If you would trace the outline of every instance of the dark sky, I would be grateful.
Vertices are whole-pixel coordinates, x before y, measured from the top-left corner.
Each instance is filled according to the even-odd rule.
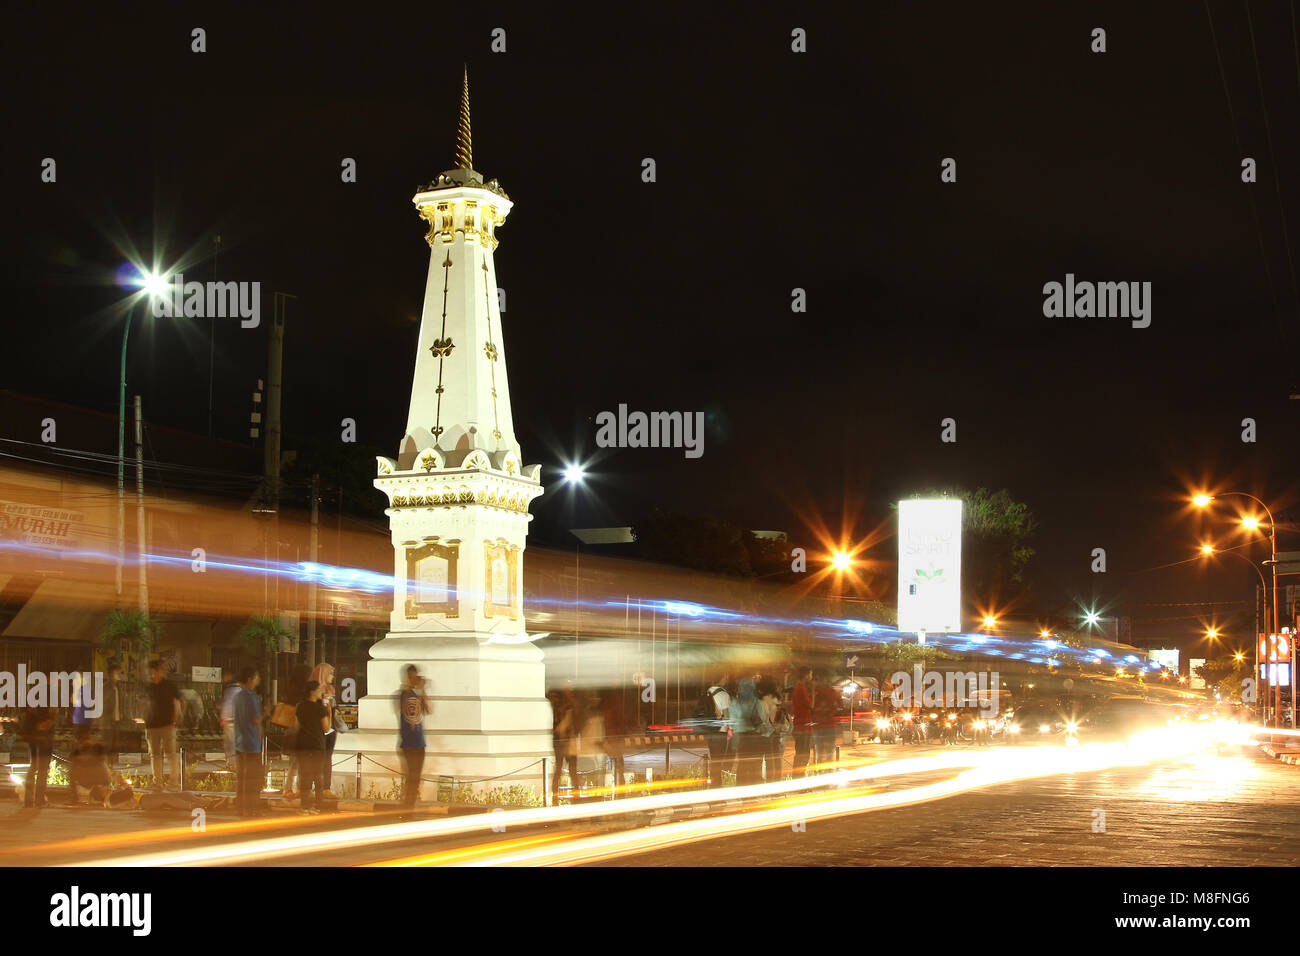
[[[3,274],[8,310],[0,387],[114,412],[120,325],[106,316],[122,293],[106,283],[130,242],[167,264],[221,236],[220,277],[250,281],[295,294],[285,345],[285,429],[296,436],[337,437],[340,418],[356,418],[362,441],[395,451],[403,432],[428,253],[410,195],[450,164],[462,61],[470,68],[476,166],[516,200],[497,254],[515,421],[526,459],[551,466],[594,450],[594,414],[603,409],[706,410],[710,423],[703,459],[687,462],[678,451],[627,450],[600,458],[591,498],[572,510],[557,485],[536,506],[535,539],[564,545],[563,527],[628,523],[655,505],[713,514],[746,527],[784,529],[803,542],[808,514],[837,529],[847,504],[859,538],[889,519],[888,501],[941,483],[1007,488],[1039,516],[1031,617],[1083,597],[1135,618],[1134,638],[1184,637],[1231,614],[1192,605],[1248,597],[1252,573],[1237,561],[1146,571],[1186,557],[1201,534],[1240,544],[1222,524],[1190,517],[1178,499],[1194,484],[1254,492],[1294,512],[1296,297],[1281,224],[1300,241],[1300,67],[1287,5],[1253,4],[1259,79],[1243,5],[1210,2],[1241,146],[1239,150],[1203,5],[875,3],[816,14],[654,4],[623,13],[424,5],[398,16],[311,4],[262,12],[7,10],[0,70],[5,86]],[[152,421],[206,430],[207,328],[152,321],[134,340],[129,375]],[[1153,283],[1152,327],[1133,330],[1124,319],[1045,319],[1041,286],[1065,277]],[[217,328],[216,433],[235,440],[244,433],[253,381],[263,375],[264,331]],[[1241,156],[1258,159],[1259,183],[1240,182]],[[341,158],[358,160],[359,183],[340,183]],[[957,184],[939,182],[941,158],[958,160]],[[941,445],[939,421],[957,419],[958,443]],[[57,184],[38,181],[43,157],[58,160]],[[808,313],[791,314],[791,288],[807,289]],[[192,27],[206,28],[208,53],[190,53]],[[1107,549],[1108,573],[1089,573],[1094,547]],[[808,30],[808,53],[790,52],[792,28]],[[1239,441],[1245,416],[1258,420],[1258,443]],[[1107,53],[1090,53],[1090,31],[1107,29]],[[489,52],[492,28],[506,29],[507,52]],[[642,158],[656,159],[658,182],[641,182]],[[1283,527],[1282,548],[1300,550],[1300,536]],[[888,560],[895,544],[887,537],[871,553]],[[210,260],[188,274],[210,279]]]

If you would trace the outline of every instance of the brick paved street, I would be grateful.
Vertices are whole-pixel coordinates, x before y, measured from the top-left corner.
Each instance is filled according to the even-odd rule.
[[[775,865],[896,866],[900,865],[1117,866],[1205,866],[1300,865],[1300,769],[1244,750],[1243,756],[1213,758],[1012,784],[927,804],[809,823],[803,834],[784,828],[629,856],[601,864],[626,866]],[[1094,809],[1105,811],[1105,833],[1093,833]]]
[[[717,839],[604,861],[620,866],[777,865],[895,866],[899,865],[1194,866],[1300,865],[1300,769],[1248,749],[1236,756],[1206,756],[1147,767],[1082,774],[1010,784],[919,805],[810,822],[801,834],[785,828]],[[207,837],[189,834],[189,814],[54,808],[33,815],[8,802],[0,807],[0,865],[50,864],[86,858],[85,837],[98,838],[92,857],[114,849],[136,852],[168,846],[218,843],[253,835],[242,826],[223,834],[228,815],[214,813]],[[273,864],[342,865],[390,859],[410,851],[399,843],[278,858]],[[300,819],[293,812],[255,828],[265,834],[326,830],[373,821],[359,804],[336,816]],[[924,750],[875,746],[856,748],[847,756],[887,758],[920,755]],[[421,850],[483,842],[481,834],[418,841]],[[593,825],[577,821],[527,832],[555,834],[591,830]],[[891,779],[890,790],[930,783],[944,774]],[[1105,811],[1105,832],[1093,832],[1096,810]],[[595,827],[619,829],[629,821],[610,820]]]

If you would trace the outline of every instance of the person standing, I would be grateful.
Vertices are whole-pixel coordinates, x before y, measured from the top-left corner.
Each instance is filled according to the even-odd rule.
[[[234,721],[234,699],[241,687],[235,680],[232,672],[228,669],[222,669],[222,686],[220,702],[220,723],[227,770],[236,770],[236,759]]]
[[[312,671],[309,679],[318,682],[321,687],[320,703],[325,707],[329,722],[329,726],[325,733],[325,752],[322,772],[323,794],[327,799],[336,799],[335,794],[331,791],[333,755],[339,736],[345,725],[337,713],[333,666],[325,662],[321,662]]]
[[[711,727],[706,735],[711,765],[708,784],[711,787],[721,786],[723,773],[729,761],[730,751],[730,734],[728,724],[728,711],[731,704],[731,697],[726,687],[728,677],[725,674],[707,688],[701,699],[697,714],[710,722]]]
[[[299,785],[299,764],[296,741],[298,726],[295,718],[286,726],[282,737],[283,747],[289,762],[285,777],[283,795],[286,800],[293,800],[298,796],[296,789]],[[305,685],[310,673],[309,669],[304,663],[295,666],[286,683],[283,702],[289,706],[296,715],[296,707],[305,697]]]
[[[836,720],[840,696],[828,682],[826,672],[818,669],[813,676],[814,688],[812,702],[814,759],[820,771],[833,769],[836,732],[837,728]]]
[[[107,757],[110,767],[116,764],[122,748],[124,709],[122,705],[123,690],[121,686],[122,669],[114,663],[108,670],[108,679],[103,710],[100,721],[104,731],[103,736]]]
[[[260,674],[255,667],[244,667],[239,676],[239,687],[233,698],[234,741],[237,763],[237,808],[240,817],[261,816],[260,796],[265,780],[262,759],[262,730],[261,726],[262,704],[260,696],[255,692],[260,682]]]
[[[766,738],[767,746],[763,757],[764,765],[764,779],[768,782],[774,782],[783,779],[783,767],[786,732],[789,728],[780,726],[788,722],[775,680],[770,677],[763,677],[757,684],[756,691],[768,721],[772,727],[772,733]]]
[[[559,806],[560,783],[566,764],[570,774],[570,793],[576,793],[578,788],[577,744],[580,729],[577,725],[576,709],[572,692],[567,689],[563,691],[552,691],[547,694],[553,709],[553,747],[555,758],[551,789],[553,805]]]
[[[326,751],[326,731],[331,730],[327,708],[321,703],[322,687],[317,680],[308,680],[304,686],[304,697],[296,709],[298,726],[297,741],[300,781],[301,806],[304,811],[320,813],[323,789],[323,763]]]
[[[425,681],[414,664],[408,664],[405,671],[405,680],[398,696],[399,712],[399,746],[405,774],[403,797],[404,816],[408,817],[418,801],[426,747],[423,719],[431,710],[424,688]]]
[[[27,743],[30,753],[30,761],[24,788],[24,807],[40,809],[47,804],[45,793],[49,768],[53,752],[53,735],[55,719],[55,709],[48,707],[24,707],[17,737]]]
[[[83,728],[88,731],[92,720],[87,714],[86,699],[91,686],[84,678],[80,671],[75,671],[73,675],[72,688],[72,720],[74,735]]]
[[[601,714],[603,735],[599,746],[613,765],[614,775],[614,784],[612,793],[616,798],[620,787],[624,784],[625,766],[625,737],[626,731],[624,714],[621,700],[614,691],[608,690],[601,693],[599,700],[599,709]]]
[[[164,755],[170,763],[170,774],[166,788],[175,792],[180,790],[180,769],[178,761],[176,729],[181,715],[181,699],[176,684],[166,678],[163,662],[155,658],[149,662],[147,669],[150,684],[148,690],[150,705],[145,724],[150,751],[153,775],[153,791],[163,791]]]
[[[772,728],[763,705],[756,695],[754,679],[750,677],[744,677],[739,681],[737,697],[731,702],[729,709],[729,719],[736,758],[736,780],[738,787],[762,782],[762,760]]]
[[[813,733],[812,694],[810,687],[812,670],[805,666],[798,669],[798,678],[793,688],[791,709],[794,743],[793,776],[797,778],[805,776],[810,754]]]

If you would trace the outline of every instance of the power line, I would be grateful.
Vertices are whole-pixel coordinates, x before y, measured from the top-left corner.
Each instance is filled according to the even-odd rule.
[[[1262,227],[1252,190],[1247,190],[1247,196],[1254,223],[1267,285],[1269,290],[1278,331],[1284,345],[1288,342],[1285,328],[1264,241]],[[1233,107],[1220,48],[1209,5],[1209,0],[1203,0],[1222,86],[1239,159],[1245,155],[1234,107]]]
[[[1268,109],[1263,85],[1249,0],[1244,0],[1253,60],[1262,109],[1266,139],[1279,207],[1279,214],[1284,248],[1287,258],[1289,273],[1294,300],[1300,307],[1300,293],[1297,289],[1296,275],[1293,258],[1290,247],[1285,204],[1280,185],[1280,179],[1268,114]]]

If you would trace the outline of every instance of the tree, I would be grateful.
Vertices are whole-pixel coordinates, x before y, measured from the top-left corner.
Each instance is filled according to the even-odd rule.
[[[293,631],[283,625],[277,616],[261,616],[252,617],[240,633],[240,637],[246,647],[263,655],[264,659],[272,657],[279,652],[282,644],[296,636]]]
[[[912,641],[898,640],[880,645],[877,651],[868,652],[868,658],[875,666],[871,670],[878,680],[883,694],[886,683],[893,674],[902,671],[910,674],[914,665],[944,660],[955,659],[951,653],[932,645],[922,645]]]
[[[651,515],[636,523],[634,527],[636,554],[646,560],[729,576],[749,577],[754,574],[747,542],[750,533],[715,519],[656,509]]]
[[[108,615],[103,626],[99,642],[101,647],[109,652],[110,665],[115,664],[122,667],[129,680],[135,680],[135,669],[128,666],[132,658],[147,658],[157,645],[162,630],[161,626],[139,610],[115,610]]]
[[[282,475],[284,499],[296,499],[310,505],[308,489],[313,475],[319,475],[322,489],[327,501],[343,489],[343,511],[356,516],[382,520],[387,503],[386,496],[372,485],[376,472],[376,457],[384,453],[377,448],[332,440],[297,438],[292,440],[294,452]]]
[[[1249,667],[1243,660],[1239,661],[1233,656],[1210,659],[1195,669],[1196,676],[1203,679],[1208,687],[1216,691],[1223,697],[1240,702],[1241,700],[1243,675],[1248,672]]]

